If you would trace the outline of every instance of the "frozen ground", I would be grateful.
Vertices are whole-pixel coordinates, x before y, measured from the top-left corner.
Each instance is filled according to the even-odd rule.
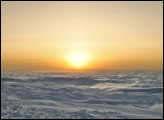
[[[122,119],[151,119],[156,118],[163,119],[163,71],[124,71],[117,72],[107,71],[80,72],[48,71],[44,72],[40,71],[33,72],[23,72],[1,73],[1,118],[5,119],[12,118],[18,119],[23,118],[29,119],[30,118],[50,119],[55,118],[81,118],[90,119],[97,118]]]

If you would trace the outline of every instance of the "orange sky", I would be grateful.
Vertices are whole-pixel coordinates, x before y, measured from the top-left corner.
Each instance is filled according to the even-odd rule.
[[[87,60],[81,62],[80,70],[159,70],[163,69],[163,2],[83,2],[44,2],[26,2],[24,1],[20,2],[16,1],[14,2],[1,2],[1,21],[2,19],[1,26],[2,33],[1,40],[1,57],[2,71],[29,70],[56,70],[60,69],[67,70],[72,70],[77,69],[75,65],[76,61],[71,59],[75,56],[79,59],[87,56]],[[86,55],[82,57],[75,54],[70,57],[70,62],[68,56],[75,52]]]

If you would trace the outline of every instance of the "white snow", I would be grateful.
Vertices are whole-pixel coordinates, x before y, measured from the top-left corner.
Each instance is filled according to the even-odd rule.
[[[57,118],[72,119],[78,118],[83,119],[92,119],[96,118],[105,119],[152,119],[154,118],[159,119],[163,119],[163,71],[90,71],[86,72],[60,71],[33,71],[31,72],[5,72],[1,73],[2,77],[1,78],[1,118],[4,119],[53,119]]]

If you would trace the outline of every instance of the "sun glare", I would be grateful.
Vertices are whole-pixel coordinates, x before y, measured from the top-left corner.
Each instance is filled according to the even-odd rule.
[[[69,62],[72,66],[77,68],[78,69],[79,69],[85,66],[89,60],[89,57],[86,53],[82,52],[73,52],[68,55],[68,60]]]

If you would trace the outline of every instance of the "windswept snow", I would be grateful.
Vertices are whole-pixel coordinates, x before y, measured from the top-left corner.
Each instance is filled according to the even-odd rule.
[[[15,119],[19,119],[23,118],[28,119],[36,118],[41,119],[66,118],[76,118],[91,119],[98,118],[102,119],[106,118],[113,119],[154,119],[152,118],[162,119],[163,113],[163,75],[162,71],[120,71],[115,72],[109,71],[76,72],[56,71],[37,71],[33,72],[7,72],[1,73],[1,119],[9,119],[7,118]]]

